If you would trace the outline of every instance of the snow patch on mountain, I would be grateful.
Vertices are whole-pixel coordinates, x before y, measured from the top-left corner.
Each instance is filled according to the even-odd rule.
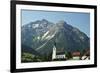
[[[48,35],[49,31],[48,31],[42,36],[42,40],[43,39]]]
[[[33,24],[32,28],[38,28],[39,26],[39,24]]]

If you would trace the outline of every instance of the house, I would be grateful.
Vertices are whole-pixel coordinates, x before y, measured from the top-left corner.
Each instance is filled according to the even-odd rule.
[[[74,52],[72,54],[72,59],[75,60],[80,60],[80,52],[78,51]]]
[[[52,53],[52,60],[63,59],[65,59],[66,58],[64,50],[60,51],[58,51],[55,45],[54,45]]]
[[[82,55],[81,60],[89,60],[90,58],[90,49],[86,49],[88,50],[85,50],[84,54]]]
[[[65,53],[64,51],[57,51],[56,55],[56,59],[65,59],[66,58]]]
[[[90,56],[85,56],[85,55],[81,57],[81,60],[89,60],[90,58]]]

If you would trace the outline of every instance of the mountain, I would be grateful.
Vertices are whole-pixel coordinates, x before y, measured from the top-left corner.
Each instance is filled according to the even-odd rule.
[[[79,30],[79,29],[72,26],[68,24],[64,21],[59,21],[59,22],[55,24],[44,19],[43,20],[39,20],[34,22],[32,22],[23,26],[22,27],[21,36],[22,34],[22,44],[29,46],[40,54],[43,55],[48,55],[52,53],[52,49],[54,45],[55,42],[56,44],[56,46],[57,50],[60,50],[65,49],[63,50],[68,52],[69,50],[70,52],[80,50],[78,51],[83,51],[85,49],[89,49],[90,47],[90,42],[89,42],[90,40],[88,36],[84,33]]]
[[[41,20],[34,21],[36,22],[31,22],[28,24],[22,26],[21,29],[21,36],[22,44],[24,44],[31,47],[32,48],[36,48],[37,47],[37,43],[40,42],[36,40],[39,39],[45,32],[49,30],[49,28],[51,28],[53,24],[54,26],[54,24],[44,19],[43,20],[39,21]],[[34,44],[34,42],[35,42],[35,43]]]
[[[36,51],[28,46],[22,44],[21,47],[22,49],[21,50],[22,52],[29,53],[35,55],[39,55],[37,56],[41,55]]]

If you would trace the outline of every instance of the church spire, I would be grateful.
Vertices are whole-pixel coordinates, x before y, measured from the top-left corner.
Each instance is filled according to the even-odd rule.
[[[54,42],[54,46],[56,47],[56,42]]]
[[[52,56],[52,60],[56,59],[56,43],[54,41],[53,51]]]

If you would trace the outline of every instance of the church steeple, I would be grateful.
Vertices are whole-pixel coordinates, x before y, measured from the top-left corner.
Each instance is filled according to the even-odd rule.
[[[59,51],[56,49],[58,49],[56,45],[56,42],[54,42],[53,46],[52,59],[52,60],[59,59],[65,59],[66,58],[64,50],[64,48],[61,49],[61,47]]]
[[[56,42],[54,42],[54,46],[56,47]]]
[[[53,51],[52,56],[52,60],[55,59],[56,59],[56,43],[54,41]]]

